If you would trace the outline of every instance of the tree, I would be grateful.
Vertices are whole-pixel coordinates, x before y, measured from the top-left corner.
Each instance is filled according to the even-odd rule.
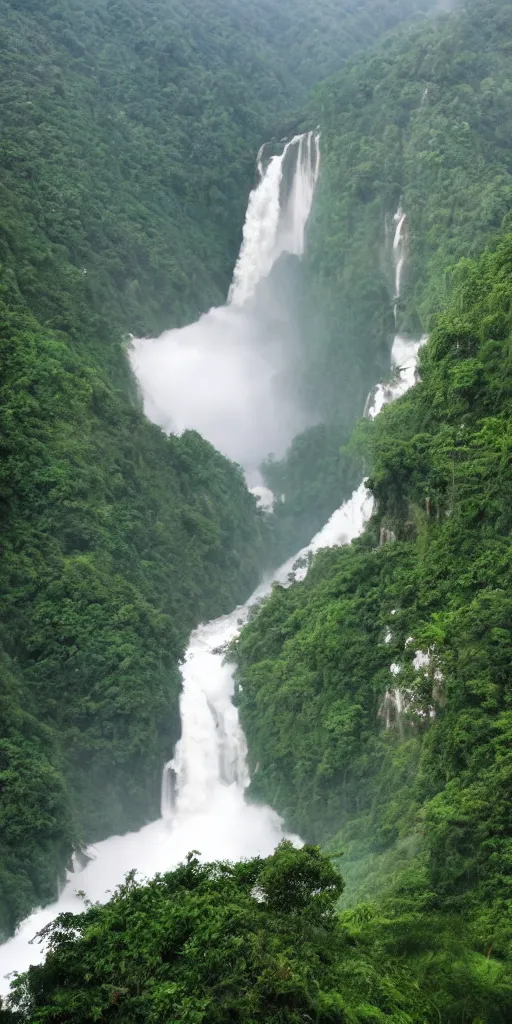
[[[339,874],[315,846],[297,850],[286,840],[268,860],[255,859],[234,865],[229,863],[201,864],[194,852],[178,869],[142,885],[131,874],[106,906],[92,906],[79,916],[64,914],[45,930],[49,948],[45,963],[17,979],[10,1001],[11,1011],[32,1024],[85,1024],[94,1020],[167,1024],[171,1021],[204,1022],[269,1022],[344,1021],[343,1000],[337,989],[337,965],[344,937],[334,908],[344,885]]]

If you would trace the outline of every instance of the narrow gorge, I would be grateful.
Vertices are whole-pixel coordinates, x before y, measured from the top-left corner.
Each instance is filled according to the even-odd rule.
[[[348,501],[338,509],[313,540],[258,587],[247,603],[228,615],[199,627],[192,635],[181,668],[183,688],[180,700],[181,736],[173,757],[162,770],[161,818],[137,833],[113,837],[73,855],[73,866],[58,902],[32,915],[19,926],[16,936],[0,948],[5,985],[11,971],[24,971],[44,954],[44,943],[34,947],[34,936],[60,913],[80,911],[84,894],[86,900],[103,902],[129,871],[135,870],[145,879],[180,863],[191,850],[198,850],[204,860],[234,860],[269,855],[286,835],[281,818],[269,807],[246,802],[245,791],[249,783],[246,741],[233,700],[235,689],[233,669],[224,653],[258,605],[270,594],[274,583],[285,586],[304,577],[311,556],[321,549],[348,543],[361,534],[372,513],[372,499],[363,482]],[[320,166],[320,136],[311,132],[292,139],[264,170],[261,149],[256,163],[261,180],[250,195],[241,249],[226,307],[208,312],[197,325],[163,335],[158,341],[133,342],[132,362],[143,392],[147,416],[177,431],[205,426],[195,420],[194,408],[202,408],[206,388],[217,405],[211,420],[238,444],[244,434],[253,439],[256,428],[246,401],[238,404],[235,417],[212,380],[208,356],[239,394],[258,395],[258,416],[282,429],[283,403],[257,375],[255,368],[232,383],[234,352],[238,349],[243,362],[250,359],[244,347],[259,356],[265,339],[246,326],[258,322],[258,290],[283,252],[299,257],[304,254],[305,232]],[[368,400],[366,415],[374,419],[385,405],[404,394],[415,382],[419,343],[397,336],[390,356],[395,381],[377,385]],[[225,359],[211,326],[222,315],[234,323],[235,347]],[[396,298],[400,297],[400,275],[404,260],[400,244],[405,216],[400,210],[393,253],[396,267]],[[230,440],[218,445],[226,455],[240,458],[249,476],[259,464],[250,448],[230,452]],[[158,384],[176,420],[162,420],[149,379]],[[276,357],[273,351],[261,361],[266,373],[278,374]],[[258,460],[277,442],[276,434],[264,434]],[[176,397],[180,393],[185,397],[184,422],[178,418]],[[180,381],[176,381],[176,363],[186,362]],[[220,441],[203,428],[202,433],[213,442]],[[254,486],[259,499],[261,487]]]
[[[3,0],[0,36],[0,361],[0,1024],[310,1024],[508,1024],[512,1014],[511,844],[512,400],[512,214],[511,77],[512,13],[506,0],[316,0],[216,0],[93,0]]]

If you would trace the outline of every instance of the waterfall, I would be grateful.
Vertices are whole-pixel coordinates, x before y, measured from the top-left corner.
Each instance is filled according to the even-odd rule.
[[[273,283],[272,268],[283,252],[300,259],[304,251],[305,233],[320,167],[320,135],[310,132],[296,136],[265,165],[263,146],[257,156],[258,183],[249,197],[242,242],[226,306],[212,309],[192,325],[166,332],[157,339],[133,339],[129,357],[142,394],[146,416],[166,430],[178,434],[189,427],[197,430],[219,450],[244,467],[248,475],[255,474],[263,459],[271,452],[281,458],[293,437],[312,422],[295,393],[293,368],[297,350],[294,320],[279,282]]]
[[[399,688],[387,689],[379,711],[379,716],[383,719],[386,730],[389,730],[397,722],[401,732],[402,724],[401,719],[404,712],[407,708],[407,702],[403,693]]]
[[[260,281],[267,276],[279,256],[285,252],[301,257],[304,251],[305,229],[310,213],[320,165],[319,136],[311,132],[296,136],[286,144],[281,155],[272,157],[265,172],[263,168],[263,146],[258,153],[257,164],[260,181],[249,197],[241,249],[235,268],[228,301],[235,305],[242,306],[253,296]],[[282,191],[289,163],[294,165],[291,189],[288,195]]]
[[[400,205],[394,217],[396,227],[393,244],[393,253],[395,269],[395,298],[394,313],[396,322],[398,311],[398,304],[401,294],[402,277],[406,255],[406,240],[405,227],[407,216],[401,205]]]
[[[286,251],[301,257],[304,253],[305,243],[305,230],[311,209],[320,169],[320,157],[319,136],[309,131],[308,135],[301,135],[296,156],[296,166],[291,193],[287,205],[282,235],[278,240],[279,246],[279,252]]]
[[[3,976],[14,970],[22,971],[43,958],[44,946],[31,944],[33,936],[61,912],[82,912],[83,905],[75,890],[84,891],[89,901],[104,901],[132,868],[147,878],[173,868],[194,848],[206,859],[238,859],[271,853],[284,834],[282,820],[270,807],[248,804],[244,795],[249,781],[246,741],[233,700],[234,690],[233,666],[225,663],[222,651],[246,623],[254,607],[270,594],[273,580],[285,586],[306,577],[312,552],[350,542],[361,533],[373,510],[373,499],[362,482],[351,498],[340,507],[308,545],[259,586],[247,603],[226,616],[201,626],[192,633],[182,668],[183,686],[180,702],[182,733],[173,756],[163,768],[160,819],[129,835],[112,837],[85,851],[85,865],[78,878],[69,872],[67,883],[57,902],[29,916],[12,939],[0,947],[0,993],[8,988]],[[400,396],[414,383],[416,359],[420,343],[397,338],[393,347],[394,383],[377,387],[368,415],[373,419],[384,405]],[[398,690],[394,701],[402,700]]]
[[[192,634],[182,667],[183,686],[180,701],[182,732],[173,755],[162,768],[161,818],[132,834],[112,837],[82,853],[80,875],[71,872],[57,902],[28,916],[12,939],[0,947],[0,992],[8,987],[2,977],[12,970],[22,971],[43,958],[44,947],[31,942],[35,934],[62,912],[82,912],[83,905],[75,890],[83,891],[90,901],[103,901],[133,868],[146,878],[173,868],[194,848],[206,859],[239,859],[270,854],[284,834],[281,818],[269,807],[249,804],[244,797],[249,780],[246,742],[234,701],[233,667],[225,663],[222,651],[246,623],[254,607],[270,594],[273,580],[284,586],[305,577],[313,554],[320,549],[349,543],[362,532],[373,510],[373,500],[363,482],[349,500],[340,507],[308,545],[259,586],[248,602],[228,615],[200,627]],[[169,332],[156,342],[148,339],[134,343],[133,361],[147,401],[156,378],[146,379],[147,364],[140,354],[156,348],[171,354],[168,362],[156,359],[155,372],[160,374],[169,393],[160,407],[158,394],[153,390],[149,407],[163,415],[170,399],[183,402],[183,426],[198,426],[199,406],[216,387],[227,366],[216,366],[224,351],[221,340],[232,336],[237,345],[228,348],[229,358],[235,360],[246,335],[239,331],[254,332],[256,289],[282,251],[300,256],[320,163],[319,136],[309,132],[292,140],[264,169],[264,147],[258,154],[259,183],[250,196],[242,246],[227,307],[211,311],[192,327]],[[366,414],[372,418],[415,383],[418,350],[421,343],[397,336],[392,347],[393,382],[376,386],[367,404]],[[224,391],[216,413],[230,433],[245,422],[247,432],[264,433],[262,406],[254,423],[245,394],[236,394],[238,420],[232,418]],[[404,228],[405,214],[400,210],[395,236],[397,292],[405,256]],[[202,373],[206,380],[191,420],[184,414],[195,396],[183,385],[190,375]],[[286,418],[287,410],[279,394],[278,416]],[[392,694],[395,707],[402,707],[399,689]],[[176,352],[189,368],[183,377]],[[382,714],[391,723],[389,702]],[[254,365],[250,363],[251,385],[254,389]],[[197,330],[205,336],[205,344],[199,342]],[[236,392],[236,381],[230,380],[230,390]],[[258,402],[266,398],[264,391],[258,393]],[[261,335],[256,332],[257,345],[262,345]],[[259,495],[269,503],[269,495]]]
[[[170,818],[174,807],[176,786],[176,778],[173,758],[165,763],[162,773],[160,809],[162,819],[168,821]]]
[[[398,397],[416,383],[418,355],[420,347],[429,339],[424,335],[418,342],[396,334],[393,345],[392,358],[393,365],[400,368],[400,378],[392,385],[379,385],[371,392],[367,402],[373,401],[373,408],[365,409],[365,414],[370,417],[381,409],[389,399],[390,389],[394,392],[394,397]],[[393,218],[395,226],[393,242],[393,258],[395,273],[395,292],[394,313],[396,325],[398,316],[398,305],[401,294],[403,273],[407,252],[407,242],[406,227],[407,215],[400,204]],[[383,719],[386,730],[397,723],[401,735],[403,728],[402,718],[409,708],[412,696],[395,685],[386,690],[377,715]],[[401,666],[394,662],[390,667],[390,673],[395,679],[400,675]],[[389,643],[393,633],[388,629],[384,642]],[[381,536],[391,532],[381,527]]]
[[[236,635],[239,628],[238,618],[245,613],[236,611],[233,615],[198,629],[192,635],[182,668],[183,687],[180,703],[182,733],[170,766],[176,780],[176,791],[165,785],[162,797],[164,816],[171,818],[174,813],[178,819],[204,812],[215,795],[218,785],[233,786],[243,792],[249,782],[246,760],[246,745],[237,710],[232,702],[233,689],[231,668],[224,664],[222,655],[215,652],[214,647]]]

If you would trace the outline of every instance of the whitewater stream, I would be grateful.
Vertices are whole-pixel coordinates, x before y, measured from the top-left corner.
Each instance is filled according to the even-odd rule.
[[[102,902],[133,868],[143,878],[175,867],[192,849],[200,852],[202,859],[238,859],[271,853],[284,834],[282,819],[269,807],[247,803],[245,793],[249,782],[246,741],[233,700],[234,690],[233,666],[225,663],[220,649],[237,635],[254,605],[269,595],[274,579],[287,587],[292,579],[304,579],[309,563],[309,554],[326,547],[349,543],[361,533],[372,511],[372,498],[363,483],[305,548],[259,586],[247,603],[226,616],[201,626],[192,633],[182,668],[183,686],[180,704],[182,733],[172,759],[163,767],[161,818],[132,834],[112,837],[85,851],[89,860],[74,858],[74,867],[57,902],[28,916],[12,939],[0,947],[0,993],[8,990],[7,976],[41,960],[45,950],[39,942],[32,942],[37,932],[63,911],[81,912],[84,903],[76,891],[84,892],[88,900]],[[262,279],[282,250],[301,255],[304,245],[304,233],[319,167],[319,139],[311,133],[294,139],[265,169],[259,152],[260,181],[250,197],[242,247],[235,271],[227,310],[246,308]],[[374,418],[384,405],[405,392],[415,382],[417,355],[420,343],[397,337],[393,346],[394,382],[377,386],[368,400],[366,414]],[[280,200],[283,165],[291,151],[295,151],[295,173],[284,205]]]

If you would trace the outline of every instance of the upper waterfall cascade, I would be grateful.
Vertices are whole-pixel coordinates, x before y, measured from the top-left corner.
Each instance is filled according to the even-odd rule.
[[[186,428],[196,429],[226,455],[243,466],[250,476],[270,452],[281,457],[293,437],[310,423],[294,391],[291,372],[297,347],[287,300],[278,284],[274,289],[271,270],[284,252],[300,259],[304,251],[306,229],[320,168],[320,136],[310,131],[291,140],[265,164],[263,146],[257,157],[258,182],[249,197],[242,242],[226,306],[209,310],[193,325],[165,332],[157,339],[133,339],[130,359],[142,393],[146,416],[169,432],[181,433]]]
[[[264,146],[258,153],[257,165],[260,181],[250,195],[239,258],[236,264],[229,294],[229,302],[236,305],[243,305],[253,296],[260,281],[267,276],[279,256],[285,252],[298,256],[303,256],[305,241],[305,231],[312,204],[320,167],[320,135],[310,132],[295,137],[287,143],[281,155],[272,156],[265,171],[263,161]],[[291,168],[292,183],[289,193],[285,191],[286,177]]]

